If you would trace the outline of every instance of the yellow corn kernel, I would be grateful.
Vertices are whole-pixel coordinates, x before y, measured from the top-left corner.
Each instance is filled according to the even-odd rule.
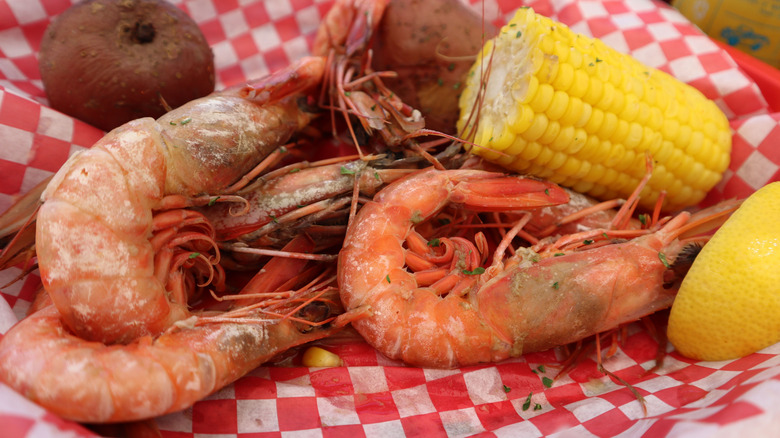
[[[586,72],[582,70],[575,70],[573,83],[571,87],[568,91],[570,95],[575,97],[582,98],[588,89],[590,81],[588,76]]]
[[[550,107],[547,111],[547,115],[550,120],[559,120],[563,116],[566,111],[568,107],[569,101],[569,97],[565,92],[561,91],[555,91]]]
[[[549,122],[545,114],[541,113],[536,113],[531,124],[528,129],[521,133],[522,137],[529,141],[534,141],[543,135],[548,126]]]
[[[302,364],[306,367],[336,367],[344,365],[342,359],[337,355],[320,347],[312,346],[305,351],[302,358]]]
[[[531,101],[530,104],[531,109],[537,113],[545,113],[552,103],[552,99],[555,92],[554,88],[549,84],[544,83],[540,85],[535,95]]]
[[[486,44],[473,67],[460,98],[461,116],[458,122],[459,132],[482,147],[470,147],[471,152],[512,169],[557,181],[596,197],[628,196],[645,173],[646,154],[651,155],[656,167],[641,202],[643,207],[651,208],[662,190],[668,193],[663,205],[664,210],[679,209],[700,201],[720,179],[730,161],[731,133],[727,119],[717,106],[698,91],[665,73],[643,65],[629,56],[613,50],[601,41],[573,33],[568,27],[535,13],[531,8],[521,8],[500,35]],[[477,102],[481,104],[479,121],[468,118]],[[495,71],[482,63],[499,63],[501,74],[487,74]]]
[[[561,129],[561,125],[556,121],[550,121],[547,126],[543,134],[536,140],[542,144],[548,145],[552,144],[559,134]]]

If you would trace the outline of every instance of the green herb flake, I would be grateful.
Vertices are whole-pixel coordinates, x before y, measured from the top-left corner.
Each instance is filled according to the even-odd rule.
[[[516,38],[520,38],[522,35],[522,31],[517,31],[515,36]]]
[[[586,245],[589,245],[593,243],[594,241],[590,239],[587,239],[582,242]]]
[[[658,254],[659,258],[663,264],[666,268],[670,268],[671,267],[669,263],[668,262],[667,258],[664,253],[659,252]]]
[[[210,199],[207,205],[210,206],[211,206],[215,205],[218,200],[221,197],[217,196]]]
[[[279,149],[279,153],[287,153],[288,151],[288,150],[285,146],[281,146]]]
[[[507,393],[511,392],[511,388],[506,385],[502,385],[503,387],[504,392]]]
[[[542,380],[543,385],[547,388],[551,388],[553,383],[553,381],[551,378],[547,377],[543,377]]]
[[[531,404],[531,398],[533,394],[533,392],[532,392],[530,393],[529,393],[525,401],[522,406],[522,410],[525,411],[529,409]]]
[[[545,189],[545,195],[549,196],[550,194],[550,193],[549,189]]]
[[[377,106],[375,103],[374,105],[373,105],[370,107],[371,111],[375,111]]]
[[[453,84],[452,88],[456,90],[460,88],[461,86],[461,82],[457,82]]]
[[[588,64],[589,67],[593,67],[596,65],[592,62]]]
[[[172,125],[176,125],[176,122],[172,121],[170,121],[169,124]]]
[[[648,220],[648,216],[645,214],[640,214],[638,218],[639,218],[640,223],[643,225],[647,225]]]
[[[300,171],[302,169],[298,168],[294,168],[290,170],[289,173],[296,173]]]
[[[554,257],[564,256],[566,254],[564,253],[556,253],[555,252]]]
[[[272,215],[270,215],[271,220],[275,223],[279,223],[276,216]]]
[[[553,288],[557,290],[560,286],[559,282],[554,282],[552,286]]]
[[[180,125],[184,125],[189,123],[193,120],[191,119],[193,118],[189,117],[187,118],[186,118],[180,122]]]
[[[602,235],[602,237],[607,238],[608,238],[608,234],[605,232],[603,232]]]
[[[450,71],[454,71],[455,67],[455,64],[454,63],[450,63],[447,67],[448,70]]]
[[[386,280],[388,283],[392,283],[391,282],[389,275],[390,274],[386,275]]]
[[[541,405],[541,404],[536,403],[538,404],[535,404],[533,409],[534,411],[541,410],[543,409]]]
[[[437,84],[440,86],[441,86],[445,83],[444,82],[442,78],[438,78],[437,80]]]
[[[482,267],[478,267],[471,271],[465,269],[461,271],[466,275],[479,275],[485,272],[485,269]]]
[[[194,259],[200,256],[201,254],[198,252],[194,252],[189,254],[188,259]]]
[[[341,166],[340,169],[340,174],[343,175],[354,175],[355,173],[355,171],[350,169],[345,166]]]
[[[432,239],[427,242],[427,246],[432,247],[439,247],[440,245],[440,240],[439,238],[435,238],[433,239]]]
[[[596,63],[599,63],[603,61],[602,59],[601,61],[601,59],[597,57],[595,60]]]
[[[344,93],[345,97],[347,97],[351,96],[351,92],[347,91],[345,92]]]
[[[544,373],[545,371],[545,367],[544,365],[540,365],[536,368],[541,372]]]
[[[377,181],[381,181],[381,179],[379,174],[376,170],[374,173],[374,176]]]

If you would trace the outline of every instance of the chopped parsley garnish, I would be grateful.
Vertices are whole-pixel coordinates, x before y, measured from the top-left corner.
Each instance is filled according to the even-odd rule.
[[[666,268],[670,268],[670,264],[669,264],[667,259],[664,253],[659,252],[658,254],[659,258],[663,264]]]
[[[533,392],[529,393],[525,401],[522,406],[523,411],[525,411],[529,409],[531,404],[531,399]]]
[[[479,275],[485,272],[485,269],[482,267],[478,267],[471,271],[467,270],[462,270],[463,273],[467,275]]]

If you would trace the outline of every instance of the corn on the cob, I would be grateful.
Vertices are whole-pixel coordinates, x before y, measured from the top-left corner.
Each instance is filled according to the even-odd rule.
[[[699,203],[720,179],[730,160],[731,134],[727,119],[715,104],[697,90],[665,73],[643,65],[632,57],[609,48],[602,41],[574,33],[566,26],[533,12],[531,8],[521,8],[495,39],[487,42],[470,73],[460,101],[461,116],[457,126],[462,136],[476,143],[470,151],[512,170],[538,176],[602,199],[628,196],[646,172],[645,155],[650,153],[654,162],[653,174],[642,196],[642,205],[649,208],[655,204],[661,191],[667,191],[663,209],[673,210]]]

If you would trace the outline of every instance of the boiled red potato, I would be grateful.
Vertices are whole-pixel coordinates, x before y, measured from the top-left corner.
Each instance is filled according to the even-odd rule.
[[[496,27],[483,19],[480,13],[459,0],[392,0],[388,5],[378,31],[374,61],[376,70],[390,70],[398,72],[398,78],[386,80],[387,85],[406,103],[421,111],[426,121],[426,127],[448,133],[455,133],[457,119],[459,115],[458,100],[465,82],[465,77],[486,40],[492,38],[497,31]]]
[[[178,7],[163,0],[87,0],[72,6],[51,22],[44,35],[39,52],[39,67],[46,94],[52,108],[82,120],[104,130],[109,130],[131,120],[146,116],[158,117],[167,112],[165,107],[175,108],[191,100],[211,93],[215,86],[213,54],[205,38],[196,23]]]

